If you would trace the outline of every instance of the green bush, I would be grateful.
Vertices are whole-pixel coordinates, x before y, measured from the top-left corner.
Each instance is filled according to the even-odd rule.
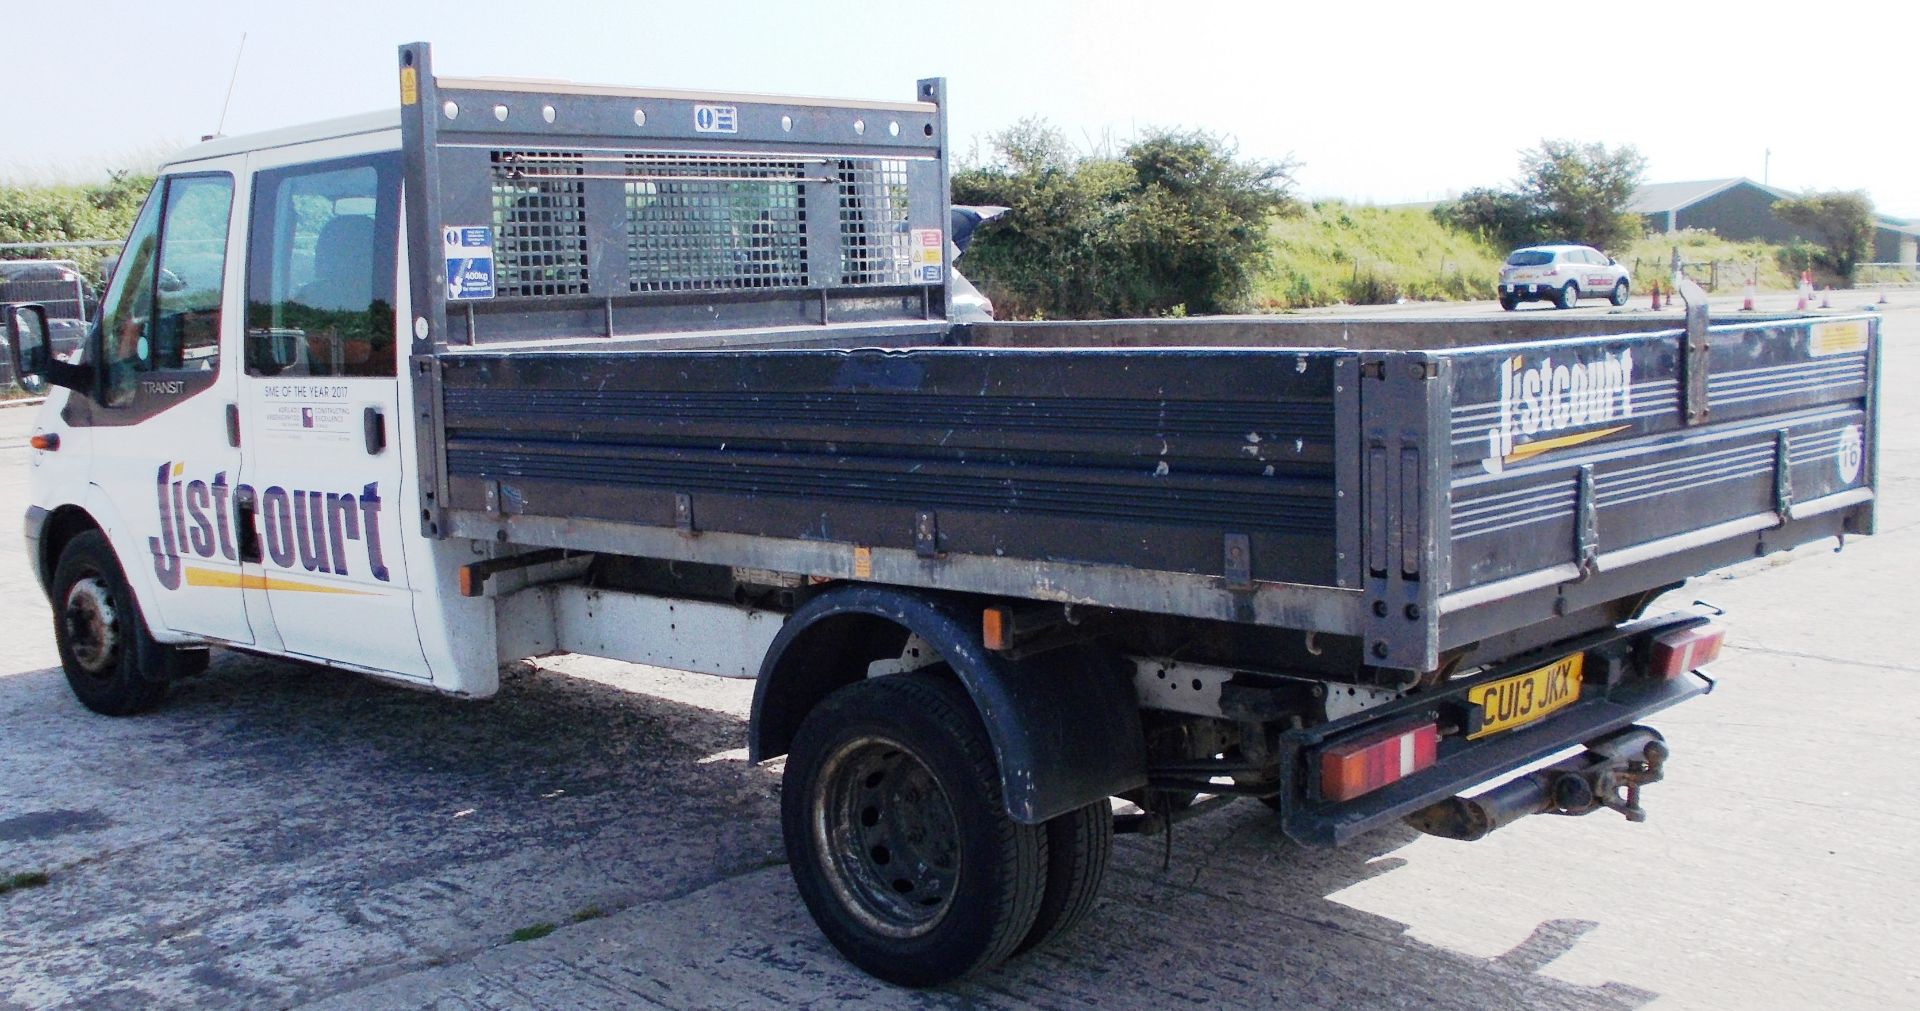
[[[1030,119],[994,138],[995,162],[957,172],[951,185],[955,204],[999,204],[1011,208],[1001,220],[976,235],[967,253],[966,272],[993,300],[1002,317],[1096,318],[1170,315],[1176,308],[1199,315],[1245,308],[1264,262],[1267,223],[1273,213],[1289,204],[1289,164],[1242,161],[1223,139],[1202,132],[1156,131],[1128,146],[1119,158],[1075,155],[1057,130]]]
[[[0,243],[38,243],[87,240],[124,240],[152,183],[153,176],[115,173],[106,183],[88,185],[0,186]],[[75,261],[92,285],[99,286],[101,262],[115,251],[110,248],[69,248],[46,250],[0,251],[0,259],[62,259]]]

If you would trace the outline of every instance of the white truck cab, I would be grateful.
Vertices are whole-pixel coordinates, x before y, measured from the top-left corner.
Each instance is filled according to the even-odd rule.
[[[405,343],[395,321],[408,318],[407,262],[401,235],[400,126],[397,113],[380,113],[197,145],[167,163],[135,224],[101,304],[101,339],[86,352],[104,356],[106,381],[100,398],[53,387],[36,426],[36,443],[58,449],[33,453],[30,538],[90,517],[113,550],[152,640],[170,647],[231,646],[319,662],[464,695],[488,696],[496,686],[492,623],[443,576],[474,556],[457,542],[425,539],[407,519],[418,496],[413,441],[394,436],[412,408],[410,386],[398,380]],[[36,549],[41,575],[61,606],[58,559]],[[95,633],[129,636],[125,607]],[[83,593],[73,605],[93,614],[109,604]],[[117,642],[94,647],[102,663],[116,655]],[[69,614],[69,638],[81,635],[86,623]]]

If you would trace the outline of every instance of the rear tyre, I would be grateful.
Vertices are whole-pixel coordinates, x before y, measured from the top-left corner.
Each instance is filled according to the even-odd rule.
[[[1627,303],[1629,296],[1629,285],[1626,279],[1620,279],[1614,287],[1609,297],[1611,304],[1617,307],[1623,306]]]
[[[1048,833],[1043,827],[1017,824],[1005,812],[993,751],[980,718],[965,690],[951,680],[929,672],[911,672],[858,682],[829,695],[802,723],[790,753],[782,787],[782,823],[790,869],[803,900],[823,934],[852,963],[878,978],[906,986],[934,986],[997,964],[1015,952],[1034,926],[1047,885]]]
[[[1501,295],[1499,298],[1499,304],[1502,309],[1508,311],[1514,311],[1518,303],[1518,297],[1509,295]]]
[[[81,703],[94,712],[111,716],[127,716],[151,710],[165,698],[168,649],[152,639],[122,570],[105,536],[94,529],[76,535],[64,548],[55,569],[52,587],[56,644],[70,688]]]
[[[1031,951],[1072,930],[1092,911],[1111,858],[1113,842],[1113,812],[1109,801],[1102,800],[1049,820],[1045,825],[1047,840],[1047,869],[1045,890],[1034,923],[1016,952]]]
[[[1580,297],[1577,285],[1573,282],[1568,282],[1557,294],[1555,302],[1559,309],[1571,309],[1576,306]]]

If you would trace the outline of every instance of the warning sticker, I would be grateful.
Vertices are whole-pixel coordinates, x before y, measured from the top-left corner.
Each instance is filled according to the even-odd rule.
[[[447,296],[449,301],[493,298],[495,293],[494,259],[492,247],[492,228],[483,226],[450,226],[443,229],[443,243],[446,262]]]
[[[924,284],[942,284],[943,274],[945,241],[943,232],[938,229],[917,229],[912,232],[912,249],[910,257],[910,272],[913,281]]]
[[[1816,324],[1810,329],[1809,355],[1816,358],[1865,351],[1868,345],[1869,329],[1867,320],[1850,320]]]

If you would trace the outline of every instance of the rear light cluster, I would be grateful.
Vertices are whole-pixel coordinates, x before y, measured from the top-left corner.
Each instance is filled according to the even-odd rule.
[[[1434,723],[1376,735],[1330,747],[1321,753],[1321,793],[1328,801],[1346,801],[1381,788],[1434,765],[1437,757],[1438,727]]]
[[[1717,659],[1725,638],[1725,626],[1706,624],[1659,635],[1653,640],[1649,673],[1656,678],[1670,679],[1710,663]]]

